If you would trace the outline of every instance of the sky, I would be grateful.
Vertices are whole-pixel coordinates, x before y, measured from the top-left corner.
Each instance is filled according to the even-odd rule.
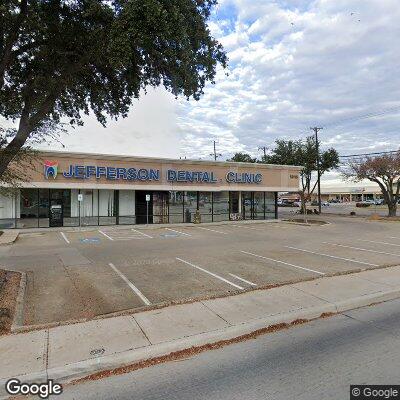
[[[207,84],[204,96],[198,101],[181,98],[177,100],[163,89],[151,89],[134,103],[128,117],[103,127],[91,116],[85,119],[85,126],[76,128],[61,139],[65,150],[161,157],[210,159],[214,139],[222,161],[241,151],[260,156],[259,146],[273,147],[276,139],[299,139],[311,134],[310,126],[324,127],[320,134],[322,148],[334,147],[343,155],[399,149],[400,139],[400,9],[398,0],[276,0],[220,0],[209,23],[212,34],[223,44],[229,59],[228,70],[218,69],[215,85]],[[324,181],[337,180],[337,174],[328,174]],[[358,118],[372,113],[381,115],[371,118]],[[51,143],[51,149],[61,149],[61,144]]]

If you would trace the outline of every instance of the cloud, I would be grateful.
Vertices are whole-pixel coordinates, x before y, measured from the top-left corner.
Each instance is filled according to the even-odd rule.
[[[242,149],[256,155],[258,145],[272,145],[276,138],[299,138],[310,134],[309,127],[315,125],[326,126],[321,136],[324,147],[335,146],[341,154],[393,149],[398,147],[400,135],[397,129],[400,119],[399,115],[391,115],[339,125],[338,121],[383,109],[399,104],[400,79],[397,73],[400,65],[398,38],[400,33],[399,19],[400,11],[395,0],[351,1],[305,1],[223,0],[212,22],[218,25],[219,15],[231,21],[230,29],[221,29],[218,37],[227,50],[230,61],[229,76],[219,73],[215,86],[208,86],[205,95],[197,104],[188,103],[182,110],[181,121],[191,132],[191,138],[202,138],[188,144],[184,143],[182,149],[191,157],[209,155],[212,143],[207,144],[206,137],[219,136],[219,147],[221,152],[228,148],[229,155]]]

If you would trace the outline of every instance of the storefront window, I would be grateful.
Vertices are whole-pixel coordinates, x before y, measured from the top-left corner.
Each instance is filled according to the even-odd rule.
[[[25,228],[38,227],[38,218],[39,214],[38,205],[38,196],[39,194],[38,189],[21,189],[20,194],[20,219],[18,222],[17,227],[21,228]]]
[[[169,194],[169,222],[172,223],[179,223],[183,222],[183,208],[184,192],[178,191],[170,191]]]
[[[114,190],[104,189],[105,190],[100,189],[99,192],[99,225],[109,225],[116,224],[116,220],[115,199],[115,195]]]
[[[253,203],[253,218],[256,220],[260,220],[264,219],[264,192],[254,192]]]
[[[153,223],[168,223],[168,194],[165,192],[153,192]]]
[[[199,192],[199,210],[201,217],[201,222],[212,222],[212,192]]]
[[[213,220],[217,222],[229,220],[229,194],[228,190],[223,192],[217,192],[213,193]]]
[[[273,192],[265,192],[265,218],[268,219],[274,219],[275,217],[275,206],[276,208],[275,199],[275,193]]]
[[[119,190],[119,224],[136,224],[135,209],[135,190]]]
[[[11,195],[0,195],[0,228],[6,229],[15,228],[15,210],[16,200],[15,195],[9,194]]]
[[[242,195],[242,218],[247,220],[253,218],[253,213],[252,215],[253,207],[253,192],[242,192],[241,197]]]
[[[85,226],[94,225],[98,225],[98,190],[89,190],[85,189],[81,191],[82,200],[80,203],[80,207],[81,225],[87,225]]]
[[[197,193],[198,192],[195,191],[191,192],[185,192],[184,213],[184,221],[187,223],[193,222],[195,213],[197,209]]]

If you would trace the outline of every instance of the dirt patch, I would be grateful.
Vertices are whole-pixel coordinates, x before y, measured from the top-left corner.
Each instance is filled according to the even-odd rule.
[[[400,222],[400,216],[391,217],[376,215],[378,214],[373,214],[367,218],[367,220],[371,221],[375,221],[392,222]]]
[[[282,221],[296,223],[300,223],[306,225],[319,225],[319,226],[328,224],[328,222],[319,220],[307,219],[307,222],[305,222],[303,218],[293,218],[289,219],[285,219]]]
[[[0,269],[0,335],[6,334],[10,333],[16,305],[16,301],[18,294],[21,276],[21,274],[14,272],[4,270]]]

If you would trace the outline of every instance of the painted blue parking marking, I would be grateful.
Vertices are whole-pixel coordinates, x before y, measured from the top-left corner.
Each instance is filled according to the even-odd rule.
[[[80,242],[83,243],[98,243],[100,242],[100,238],[92,237],[94,238],[86,238],[80,239]]]

